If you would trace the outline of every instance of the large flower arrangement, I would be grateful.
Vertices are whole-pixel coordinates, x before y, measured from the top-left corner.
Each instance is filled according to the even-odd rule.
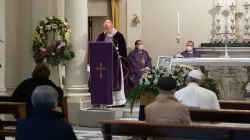
[[[177,80],[177,90],[178,90],[186,86],[187,85],[186,80],[188,74],[191,70],[196,69],[196,68],[185,65],[179,64],[175,64],[174,66],[173,64],[171,70],[166,69],[162,68],[152,68],[149,72],[144,74],[140,80],[140,82],[138,86],[133,90],[128,99],[129,104],[130,102],[131,108],[131,112],[132,110],[134,105],[140,98],[140,96],[145,94],[146,93],[153,94],[155,97],[158,93],[158,91],[156,86],[159,78],[163,77],[167,77],[170,76]],[[202,86],[203,87],[209,89],[213,91],[218,95],[219,93],[218,86],[213,79],[209,78],[206,78],[203,83]]]
[[[35,30],[35,32],[33,38],[33,48],[32,46],[33,53],[33,57],[37,64],[38,63],[47,63],[52,66],[58,66],[58,65],[75,57],[74,53],[71,49],[71,43],[69,38],[70,36],[71,31],[66,19],[61,17],[56,17],[52,16],[54,17],[47,17],[41,20],[38,24]]]

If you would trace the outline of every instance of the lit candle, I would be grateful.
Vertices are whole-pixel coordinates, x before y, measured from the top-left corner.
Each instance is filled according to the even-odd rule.
[[[217,6],[220,6],[219,0],[217,0]]]
[[[180,33],[180,16],[178,12],[177,16],[178,14],[178,36]]]
[[[232,0],[232,6],[236,5],[235,4],[235,0]]]
[[[248,4],[248,0],[246,0],[246,6]]]

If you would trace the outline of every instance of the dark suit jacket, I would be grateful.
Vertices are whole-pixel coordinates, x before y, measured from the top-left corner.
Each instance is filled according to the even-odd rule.
[[[33,107],[31,100],[31,96],[35,88],[42,85],[46,85],[51,86],[55,88],[59,94],[59,99],[60,101],[63,97],[63,90],[59,87],[54,84],[51,80],[42,79],[34,78],[31,78],[24,80],[16,89],[13,93],[11,98],[11,102],[25,102],[26,104],[26,108],[27,116],[29,116],[31,111]]]
[[[77,140],[77,139],[70,125],[63,122],[64,121],[59,120],[60,116],[60,113],[58,112],[53,111],[49,108],[41,106],[36,106],[31,113],[30,116],[24,119],[19,120],[17,124],[16,131],[16,136],[18,140]]]

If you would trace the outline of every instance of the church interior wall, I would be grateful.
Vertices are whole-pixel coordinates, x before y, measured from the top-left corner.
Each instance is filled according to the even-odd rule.
[[[185,50],[185,45],[188,40],[193,40],[195,43],[195,47],[197,47],[202,43],[206,43],[211,42],[216,32],[215,28],[216,24],[216,10],[215,5],[217,1],[213,0],[190,0],[186,1],[182,0],[142,0],[142,38],[144,41],[144,48],[148,50],[153,60],[153,64],[156,65],[158,55],[159,56],[174,56],[177,52],[177,45],[176,41],[177,33],[177,13],[180,12],[180,25],[181,47],[181,51]],[[221,10],[221,32],[225,32],[225,28],[231,31],[230,28],[231,22],[230,20],[231,16],[231,12],[229,7],[229,3],[226,2],[226,0],[221,0],[221,5],[223,6]],[[239,12],[244,12],[244,8],[242,5],[241,0],[238,0],[237,3],[238,7],[236,8],[237,12],[236,17],[238,21],[236,25],[237,30],[237,34],[241,34],[239,40],[242,40],[242,30],[244,30],[244,16],[246,16]]]
[[[5,26],[6,22],[5,24],[5,1],[1,0],[0,1],[0,20],[1,18],[0,23],[0,36],[1,40],[5,42],[6,37],[5,32],[6,31]],[[5,47],[6,47],[5,43],[0,43],[0,63],[2,67],[5,67]],[[4,68],[0,68],[0,93],[2,93],[4,91],[5,87],[5,70]]]
[[[6,36],[5,41],[6,48],[5,49],[5,67],[2,67],[6,69],[5,74],[6,77],[5,82],[6,87],[9,88],[16,87],[19,83],[18,77],[19,77],[18,69],[19,65],[17,59],[18,61],[18,47],[22,47],[20,46],[18,46],[18,26],[19,22],[18,7],[18,3],[15,1],[17,0],[9,0],[5,1],[5,17],[6,15],[5,22],[5,27],[6,31],[5,36]]]
[[[148,50],[152,58],[153,65],[156,65],[157,60],[158,56],[172,56],[177,54],[177,46],[176,42],[177,32],[177,13],[180,12],[180,25],[181,47],[182,52],[185,48],[185,45],[188,40],[194,40],[196,48],[201,42],[209,42],[212,37],[211,32],[213,32],[213,16],[209,13],[213,8],[213,0],[190,0],[186,1],[180,0],[157,0],[157,2],[154,0],[142,0],[142,17],[143,21],[142,30],[142,37],[144,41],[144,46],[146,50]]]

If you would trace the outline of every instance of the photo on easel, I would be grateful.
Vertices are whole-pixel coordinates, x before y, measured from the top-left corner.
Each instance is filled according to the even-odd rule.
[[[157,66],[159,68],[166,68],[170,70],[171,68],[172,62],[172,58],[174,57],[168,56],[160,56],[158,57]]]

